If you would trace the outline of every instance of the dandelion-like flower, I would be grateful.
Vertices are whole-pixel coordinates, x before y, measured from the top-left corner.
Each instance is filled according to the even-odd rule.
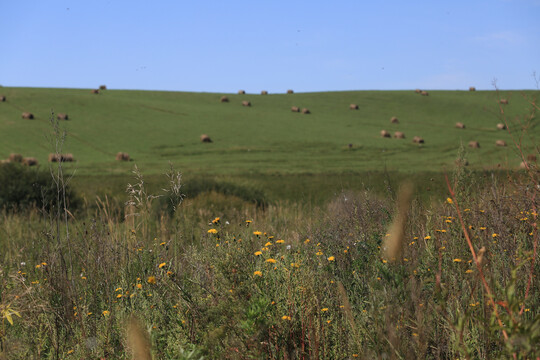
[[[316,254],[318,256],[324,255],[323,254],[323,253],[320,249]]]
[[[262,276],[262,272],[260,271],[256,271],[252,274],[255,276],[263,277]]]
[[[331,261],[335,261],[335,257],[333,256],[331,256],[327,258],[327,260],[333,262]]]
[[[151,284],[156,284],[156,280],[155,276],[149,276],[147,280],[148,283]]]
[[[326,312],[330,309],[326,308],[322,308],[321,310],[322,312]]]
[[[164,262],[162,263],[160,263],[159,266],[160,269],[166,266],[166,263]]]
[[[138,284],[135,286],[139,289],[142,289],[142,284],[138,283],[140,284]]]
[[[462,262],[462,260],[458,258],[456,258],[452,261],[455,262]]]
[[[208,233],[213,234],[217,234],[218,231],[217,230],[212,228],[213,229],[209,229],[208,232]]]
[[[453,204],[453,200],[451,198],[447,198],[446,201],[448,204]]]
[[[257,251],[253,254],[257,256],[258,256],[262,255],[262,251]]]
[[[105,310],[101,313],[105,316],[108,316],[110,313],[110,311]],[[91,314],[90,312],[89,315]]]
[[[282,320],[286,320],[290,321],[291,319],[291,317],[286,315],[284,315],[283,317],[282,315]]]
[[[424,239],[424,240],[428,240],[431,239],[431,236],[427,235],[429,236],[425,236]]]
[[[275,242],[278,244],[284,243],[284,240],[280,239]]]
[[[213,220],[211,221],[213,222],[211,223],[216,224],[220,222],[220,218],[218,217],[217,217]]]
[[[272,242],[268,242],[263,246],[268,247],[266,246],[271,246],[272,244]]]
[[[497,233],[493,233],[492,236],[494,238],[498,237],[499,235]]]
[[[262,235],[262,232],[260,231],[255,231],[254,230],[253,235],[259,236]]]
[[[310,241],[310,239],[307,239],[303,242],[306,244],[308,244]]]
[[[276,263],[276,260],[272,258],[270,258],[266,260],[266,262],[271,263]]]

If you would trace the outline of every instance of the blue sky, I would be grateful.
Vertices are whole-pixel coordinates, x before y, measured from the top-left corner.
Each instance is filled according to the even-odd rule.
[[[166,0],[144,1],[96,0],[90,1],[46,0],[0,0],[0,86],[93,88],[105,83],[110,89],[131,89],[224,92],[236,92],[239,88],[253,93],[265,89],[271,92],[282,92],[290,88],[300,92],[345,90],[430,89],[463,89],[474,85],[479,89],[493,89],[494,78],[501,89],[526,89],[537,88],[532,73],[540,74],[540,0],[438,1],[306,1],[258,0],[244,1]]]

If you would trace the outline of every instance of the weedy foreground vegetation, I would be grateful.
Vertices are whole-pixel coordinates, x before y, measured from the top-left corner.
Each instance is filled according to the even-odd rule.
[[[501,358],[534,359],[540,356],[540,310],[537,225],[540,172],[531,161],[525,171],[482,179],[459,164],[447,180],[447,192],[432,204],[420,200],[419,189],[403,183],[396,196],[391,190],[383,196],[369,191],[343,191],[325,203],[246,201],[234,186],[185,198],[181,174],[171,168],[166,175],[167,186],[159,193],[150,190],[138,168],[134,167],[134,178],[120,203],[100,197],[92,201],[78,198],[63,171],[63,162],[52,166],[52,183],[40,187],[46,201],[26,200],[3,210],[0,226],[0,358],[13,359],[226,359],[417,359],[494,359]],[[5,163],[0,172],[18,173],[19,179],[36,176],[35,170]],[[533,149],[525,149],[516,141],[522,162]]]

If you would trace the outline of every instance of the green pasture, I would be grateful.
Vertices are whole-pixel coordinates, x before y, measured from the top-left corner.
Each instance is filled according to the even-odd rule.
[[[510,134],[496,129],[496,124],[502,121],[497,97],[510,99],[503,107],[512,132],[518,137],[532,108],[525,97],[533,98],[539,92],[527,91],[498,92],[492,91],[433,91],[426,97],[411,91],[364,91],[276,94],[268,95],[106,90],[97,96],[86,89],[0,88],[0,94],[8,99],[0,104],[0,158],[6,158],[11,152],[37,158],[42,166],[47,166],[47,156],[52,150],[51,112],[69,114],[69,120],[60,122],[67,132],[64,152],[73,154],[76,161],[66,166],[80,175],[129,175],[134,163],[147,175],[163,173],[170,162],[185,174],[196,176],[229,176],[360,173],[365,171],[438,172],[452,169],[461,143],[465,146],[470,169],[516,168],[520,162]],[[523,139],[528,148],[538,143],[540,132],[537,122],[532,121]],[[380,138],[381,129],[405,132],[406,140]],[[121,151],[129,153],[133,161],[125,163],[115,161],[115,154]],[[311,114],[292,113],[291,106],[310,109]],[[480,141],[480,149],[470,149],[465,145],[472,140]],[[22,111],[33,112],[35,120],[21,119]],[[412,143],[413,136],[421,136],[426,141],[422,146]],[[200,134],[208,134],[214,143],[201,143]],[[496,147],[494,142],[499,139],[507,141],[508,147]],[[466,129],[455,129],[454,124],[459,121],[465,123]],[[400,124],[390,124],[391,116],[399,117]],[[350,103],[358,104],[360,110],[349,110]],[[229,96],[229,103],[219,102],[222,95]],[[252,101],[249,108],[241,105],[242,100]]]

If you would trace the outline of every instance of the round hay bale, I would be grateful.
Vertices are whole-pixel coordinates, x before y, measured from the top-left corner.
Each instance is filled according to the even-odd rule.
[[[122,152],[118,152],[115,157],[116,161],[129,161],[130,159],[130,157],[128,153]]]
[[[206,134],[202,134],[200,137],[201,142],[206,143],[212,143],[212,141],[210,137]]]
[[[287,94],[292,94],[295,92],[291,89],[289,89],[288,91],[287,89]]]
[[[394,133],[394,138],[399,139],[405,139],[405,134],[402,132],[398,131]]]
[[[58,162],[59,158],[59,155],[54,153],[50,153],[48,156],[48,162]]]
[[[251,106],[251,102],[249,101],[242,101],[242,106],[249,107]]]
[[[99,88],[101,90],[106,90],[107,89],[106,85],[100,85]]]
[[[381,130],[380,135],[382,136],[380,137],[387,138],[391,138],[391,134],[387,131],[385,130]]]
[[[309,109],[307,108],[303,108],[301,112],[303,113],[301,114],[309,114],[311,113]]]
[[[261,93],[261,95],[268,95],[268,91],[264,90],[262,90]]]
[[[38,164],[38,160],[36,158],[32,157],[25,157],[24,159],[23,157],[22,163],[27,166],[37,166]]]
[[[399,121],[397,117],[393,116],[392,118],[391,116],[390,122],[394,124],[399,124]]]
[[[413,139],[413,143],[422,144],[424,143],[424,139],[418,136],[414,136]]]
[[[463,123],[459,122],[458,121],[455,125],[455,128],[464,129],[465,129],[465,125]]]
[[[300,108],[296,106],[292,106],[291,109],[292,112],[300,112]]]
[[[349,149],[352,149],[353,148],[353,144],[351,143],[349,143],[348,146]]]
[[[69,118],[67,114],[63,113],[59,113],[57,116],[58,120],[68,120]]]
[[[474,92],[472,91],[476,91],[476,88],[471,86],[470,88],[469,86],[469,91]]]
[[[15,153],[11,153],[8,158],[7,160],[12,163],[16,163],[14,162],[21,163],[23,160],[23,156],[20,154]]]
[[[0,95],[0,102],[5,102],[6,100],[6,96],[2,95]]]
[[[73,154],[69,153],[67,154],[65,154],[61,155],[61,161],[66,162],[73,162],[74,160]]]
[[[220,102],[224,103],[229,102],[229,100],[227,96],[223,96],[220,98]]]
[[[506,129],[506,125],[502,123],[498,123],[497,125],[497,129],[500,130],[504,130]]]
[[[28,112],[23,112],[22,114],[22,118],[25,119],[34,119],[34,115],[32,113]]]
[[[478,141],[470,141],[468,144],[469,147],[474,148],[480,148],[480,145]]]
[[[506,99],[500,99],[499,102],[501,104],[508,105],[509,103],[510,102]]]
[[[352,110],[358,110],[359,108],[357,104],[350,104],[349,109]]]
[[[245,90],[240,90],[239,89],[238,94],[242,95],[246,93]]]
[[[429,96],[429,93],[426,91],[421,91],[421,95],[424,96]]]
[[[93,94],[99,94],[100,92],[100,90],[98,89],[92,89],[91,92]]]
[[[536,162],[537,160],[537,159],[536,155],[532,154],[528,154],[527,157],[527,161],[530,162]]]
[[[420,94],[422,91],[420,89],[416,89],[415,92],[415,93]]]
[[[507,146],[507,143],[503,140],[496,140],[495,144],[496,146],[505,147]]]

